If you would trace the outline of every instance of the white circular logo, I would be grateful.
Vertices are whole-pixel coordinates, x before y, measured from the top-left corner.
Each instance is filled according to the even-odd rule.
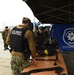
[[[64,30],[63,37],[63,41],[68,45],[72,47],[74,46],[74,28],[68,28]]]

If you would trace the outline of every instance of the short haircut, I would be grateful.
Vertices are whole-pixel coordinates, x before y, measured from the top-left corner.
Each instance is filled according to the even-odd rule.
[[[28,18],[24,17],[23,16],[22,23],[27,24],[25,23],[30,23],[32,21]]]
[[[7,28],[8,28],[8,26],[4,27]]]

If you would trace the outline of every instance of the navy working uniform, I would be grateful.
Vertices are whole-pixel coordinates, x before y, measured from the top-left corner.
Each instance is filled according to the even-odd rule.
[[[31,64],[35,64],[35,58],[36,52],[35,39],[32,31],[28,29],[30,22],[29,24],[30,20],[27,18],[23,18],[23,23],[22,21],[23,24],[17,26],[12,29],[7,38],[6,42],[8,45],[9,43],[12,50],[11,55],[12,55],[11,60],[11,65],[12,73],[15,74],[20,73],[24,68],[29,66],[30,64],[29,58],[31,54],[32,57]]]

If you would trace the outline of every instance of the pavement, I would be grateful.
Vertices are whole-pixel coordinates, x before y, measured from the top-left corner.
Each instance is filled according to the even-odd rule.
[[[3,48],[4,49],[3,45],[3,41],[1,36],[1,32],[0,34],[0,75],[12,75],[11,66],[10,65],[11,55],[9,51],[10,50],[5,50],[4,52]]]

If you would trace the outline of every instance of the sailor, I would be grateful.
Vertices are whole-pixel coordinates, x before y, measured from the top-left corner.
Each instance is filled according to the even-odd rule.
[[[29,24],[30,26],[31,20],[28,18],[24,17],[22,21],[22,24],[18,25],[19,26],[14,27],[8,35],[6,42],[8,44],[9,44],[12,50],[11,55],[12,55],[11,58],[11,65],[12,73],[15,74],[20,73],[24,68],[29,66],[31,64],[35,64],[36,49],[35,40],[33,32],[29,29]],[[30,63],[29,59],[31,55],[32,57],[31,63]]]

